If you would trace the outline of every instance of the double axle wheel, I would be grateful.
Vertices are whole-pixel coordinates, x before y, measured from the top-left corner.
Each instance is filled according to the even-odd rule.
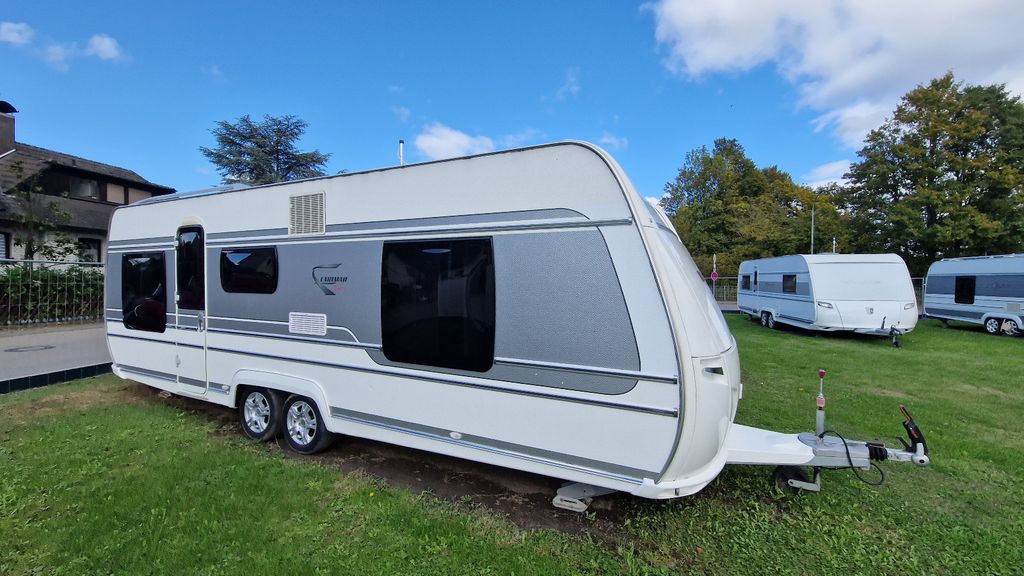
[[[314,401],[304,396],[292,395],[282,401],[282,395],[278,391],[262,388],[245,388],[238,404],[239,420],[244,434],[251,439],[262,442],[277,438],[282,431],[289,447],[294,451],[301,454],[312,454],[322,451],[331,444],[334,434],[327,430],[322,417]]]

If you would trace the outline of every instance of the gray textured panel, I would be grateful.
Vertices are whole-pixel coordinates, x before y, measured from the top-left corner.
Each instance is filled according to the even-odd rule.
[[[105,285],[104,290],[105,304],[105,308],[115,308],[120,309],[122,306],[122,254],[118,253],[108,254],[105,269]]]
[[[376,362],[381,365],[405,368],[414,368],[418,370],[471,377],[482,377],[495,380],[562,389],[612,395],[623,394],[632,390],[637,385],[637,378],[540,367],[530,367],[495,363],[487,372],[477,372],[393,362],[387,359],[381,350],[368,350],[367,354]]]
[[[591,459],[469,434],[461,434],[458,440],[452,438],[449,430],[345,409],[331,405],[330,409],[332,417],[351,420],[362,423],[375,425],[398,431],[431,437],[435,440],[478,448],[489,448],[504,452],[512,452],[514,456],[523,455],[538,459],[547,460],[556,465],[561,464],[614,474],[638,483],[644,478],[656,478],[658,473]]]
[[[294,334],[289,331],[289,326],[281,324],[269,324],[261,322],[254,322],[242,319],[232,319],[210,318],[208,322],[209,329],[214,332],[220,329],[245,333],[256,336],[301,336],[301,340],[318,341],[326,343],[355,343],[355,341],[347,330],[328,327],[326,337],[313,337],[308,335]]]
[[[171,381],[177,381],[176,375],[172,374],[128,365],[118,364],[117,366],[123,370],[136,373],[145,376]]]
[[[928,307],[927,312],[929,316],[954,317],[977,319],[981,319],[985,312],[969,310],[966,308],[974,308],[974,305],[963,305],[963,308],[953,309],[948,309]]]
[[[175,237],[171,236],[162,237],[140,238],[114,241],[110,241],[107,248],[120,248],[142,244],[156,244],[161,243],[169,245],[173,243]]]
[[[787,293],[783,291],[783,281],[767,281],[760,278],[758,286],[760,292],[765,293],[789,295],[806,296],[810,296],[810,287],[809,282],[798,280],[795,293]]]
[[[955,276],[928,276],[927,279],[926,294],[954,294]]]
[[[639,371],[639,355],[631,322],[613,264],[601,233],[596,230],[575,230],[563,232],[502,235],[494,236],[496,288],[496,331],[495,352],[496,356]]]
[[[380,344],[380,282],[382,242],[378,241],[304,244],[277,244],[279,277],[277,291],[273,294],[225,293],[221,286],[219,265],[221,248],[208,249],[208,288],[207,307],[211,316],[278,321],[288,323],[288,312],[326,313],[328,326],[340,326],[349,329],[360,342]],[[313,271],[315,267],[331,266],[341,264],[332,274],[347,277],[346,282],[337,285],[336,294],[326,294],[314,280]]]

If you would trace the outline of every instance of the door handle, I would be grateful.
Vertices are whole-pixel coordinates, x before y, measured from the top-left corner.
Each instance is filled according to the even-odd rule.
[[[197,326],[196,331],[201,332],[205,331],[205,326],[206,318],[204,312],[199,312],[197,320]]]

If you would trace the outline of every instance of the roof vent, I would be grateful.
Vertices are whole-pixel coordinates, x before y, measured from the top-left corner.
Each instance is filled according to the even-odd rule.
[[[325,233],[324,198],[324,192],[311,194],[290,196],[289,235],[316,234],[321,234]]]

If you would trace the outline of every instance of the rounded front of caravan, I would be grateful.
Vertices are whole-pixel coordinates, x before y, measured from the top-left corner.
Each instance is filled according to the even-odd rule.
[[[271,414],[271,406],[268,398],[262,392],[253,392],[246,398],[244,406],[244,415],[246,425],[254,432],[258,434],[262,434],[270,424]]]
[[[300,446],[305,446],[312,443],[317,430],[317,417],[315,412],[309,404],[302,399],[293,403],[288,411],[286,423],[288,432],[293,441]]]

